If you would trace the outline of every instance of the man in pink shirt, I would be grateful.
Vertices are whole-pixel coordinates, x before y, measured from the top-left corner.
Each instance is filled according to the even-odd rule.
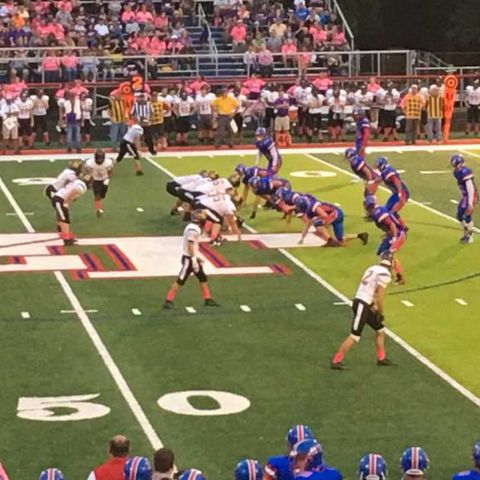
[[[165,41],[162,37],[161,39],[159,32],[156,32],[155,36],[151,38],[150,43],[146,52],[150,55],[158,57],[159,56],[164,54],[166,50],[167,46]]]
[[[65,75],[67,81],[73,81],[77,74],[77,68],[79,61],[77,56],[73,50],[67,50],[61,59],[61,63],[63,67]]]
[[[249,91],[248,98],[251,99],[258,99],[260,96],[260,92],[264,85],[265,85],[265,81],[260,78],[258,78],[256,73],[252,73],[249,79],[248,79],[242,84]]]
[[[135,16],[136,22],[140,25],[145,25],[148,23],[153,23],[153,17],[152,13],[147,10],[147,7],[144,3],[137,12]]]
[[[377,83],[376,78],[377,77],[370,77],[367,87],[368,92],[375,94],[381,89],[381,85]]]
[[[127,22],[131,20],[135,20],[136,14],[132,11],[132,7],[129,3],[125,3],[124,10],[121,16],[121,19],[122,23],[126,24]]]
[[[329,78],[327,70],[320,72],[319,77],[312,82],[313,85],[318,88],[319,91],[323,94],[325,94],[328,89],[333,85],[333,81]]]
[[[269,51],[264,43],[260,52],[258,53],[257,58],[259,67],[259,71],[261,75],[267,77],[271,77],[273,72],[274,64],[273,54]]]
[[[315,49],[322,48],[325,43],[326,41],[327,43],[328,36],[322,25],[317,21],[310,27],[309,32],[312,36],[313,38]]]
[[[61,62],[60,58],[55,55],[55,52],[50,52],[43,58],[42,63],[42,69],[44,73],[44,81],[47,83],[51,83],[58,82],[60,78],[60,70]]]
[[[83,85],[82,80],[78,79],[76,79],[73,86],[69,89],[70,94],[74,96],[75,97],[80,97],[80,95],[84,94],[88,94],[88,89]]]
[[[290,68],[288,67],[294,68],[296,64],[296,59],[297,47],[294,42],[293,38],[288,38],[284,44],[283,44],[281,49],[282,57],[285,68]]]
[[[246,45],[246,41],[247,31],[246,27],[243,23],[243,21],[239,19],[230,31],[230,35],[232,39],[233,52],[241,52],[245,51]]]
[[[333,46],[335,50],[343,50],[347,48],[347,43],[345,35],[340,26],[336,25],[333,27],[332,36],[332,40]]]

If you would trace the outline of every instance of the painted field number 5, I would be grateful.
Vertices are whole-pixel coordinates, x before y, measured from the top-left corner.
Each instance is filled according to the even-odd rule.
[[[99,397],[99,394],[50,397],[23,397],[19,398],[17,408],[17,416],[21,418],[30,420],[55,422],[60,421],[75,421],[91,419],[102,417],[106,415],[110,412],[110,408],[104,405],[89,401]]]

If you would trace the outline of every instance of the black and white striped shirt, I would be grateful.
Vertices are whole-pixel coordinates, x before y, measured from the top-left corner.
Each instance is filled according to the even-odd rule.
[[[135,102],[132,108],[132,115],[139,119],[139,121],[143,124],[148,124],[150,119],[152,109],[151,108],[151,104],[150,102],[140,103]]]

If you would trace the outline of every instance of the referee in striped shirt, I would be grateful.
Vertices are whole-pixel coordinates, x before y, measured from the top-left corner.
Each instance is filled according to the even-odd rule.
[[[150,122],[152,112],[152,108],[151,103],[146,97],[146,93],[136,93],[135,96],[135,101],[132,107],[131,115],[137,118],[144,131],[144,139],[149,151],[153,155],[157,154],[155,150]]]

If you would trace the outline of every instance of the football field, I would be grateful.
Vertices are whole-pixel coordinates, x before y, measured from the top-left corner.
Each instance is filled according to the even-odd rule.
[[[455,217],[458,191],[449,166],[450,151],[442,147],[412,150],[389,148],[386,154],[409,187],[412,199],[402,211],[409,228],[407,242],[400,252],[407,280],[406,285],[388,287],[386,300],[387,350],[398,366],[377,368],[371,333],[366,330],[359,345],[348,356],[349,371],[330,371],[329,360],[350,327],[350,301],[365,268],[375,262],[381,232],[363,219],[362,199],[363,185],[351,175],[342,154],[334,150],[286,153],[281,175],[289,179],[294,190],[307,192],[344,209],[346,232],[369,231],[371,240],[366,247],[355,241],[345,248],[323,249],[312,240],[304,247],[296,246],[303,225],[297,219],[287,226],[278,212],[260,209],[255,220],[248,220],[252,199],[239,212],[248,222],[243,242],[228,242],[219,247],[202,246],[212,293],[221,306],[214,310],[203,307],[196,279],[191,279],[177,297],[174,311],[162,310],[165,293],[178,272],[183,224],[179,217],[169,215],[172,199],[164,190],[170,176],[197,173],[201,168],[214,169],[228,176],[238,163],[253,164],[253,151],[164,154],[144,162],[144,177],[136,177],[128,159],[115,168],[102,218],[95,218],[90,191],[71,206],[73,230],[81,240],[77,246],[63,248],[56,235],[53,210],[43,193],[44,184],[66,166],[66,156],[0,161],[0,283],[3,300],[0,304],[0,358],[2,375],[0,411],[0,460],[14,479],[35,478],[43,467],[59,466],[67,478],[85,478],[90,468],[103,461],[107,438],[119,432],[131,438],[133,454],[149,455],[162,444],[175,449],[178,467],[200,467],[211,480],[229,479],[239,458],[255,457],[263,464],[268,456],[283,453],[285,433],[293,423],[307,423],[324,447],[326,462],[339,468],[346,477],[353,478],[359,457],[370,450],[383,454],[388,463],[391,476],[399,475],[398,460],[403,449],[414,444],[424,447],[431,459],[431,478],[445,478],[469,465],[470,447],[478,440],[480,420],[480,378],[478,359],[480,295],[480,242],[460,246],[461,231]],[[463,154],[475,173],[480,171],[480,150],[466,149]],[[378,197],[384,201],[389,193],[381,190]],[[478,209],[474,221],[480,223]]]

